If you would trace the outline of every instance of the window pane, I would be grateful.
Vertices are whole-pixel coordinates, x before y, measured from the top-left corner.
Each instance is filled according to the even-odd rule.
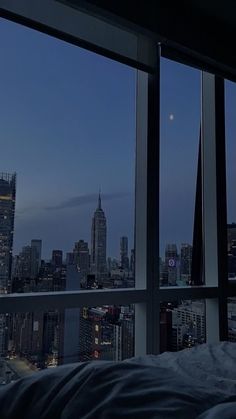
[[[205,305],[205,300],[185,300],[180,302],[176,301],[168,302],[161,302],[160,317],[160,352],[171,351],[176,351],[195,346],[206,342],[206,328]]]
[[[232,342],[236,342],[236,299],[235,297],[233,298],[228,298],[228,331],[229,337],[228,335],[228,340]]]
[[[134,356],[134,305],[127,306],[111,306],[74,308],[61,311],[53,310],[46,312],[22,313],[16,313],[0,316],[3,332],[0,337],[1,350],[0,383],[9,381],[45,368],[55,367],[62,364],[81,361],[102,360],[108,360],[119,361]]]
[[[135,168],[135,70],[118,63],[17,24],[2,20],[0,30],[2,65],[0,70],[1,88],[1,156],[0,179],[0,292],[21,292],[56,291],[95,287],[105,288],[134,286],[134,200]],[[78,269],[77,279],[68,280],[67,265],[75,264]]]
[[[193,285],[191,274],[193,235],[198,156],[199,150],[200,120],[200,71],[172,61],[162,58],[161,63],[161,135],[160,158],[160,271],[162,286],[174,286]]]
[[[228,279],[236,279],[236,208],[235,189],[236,169],[235,165],[236,145],[235,137],[236,133],[235,106],[236,107],[236,84],[225,80],[225,116],[226,138],[226,165],[227,187],[227,208],[228,238],[227,248],[228,254]]]

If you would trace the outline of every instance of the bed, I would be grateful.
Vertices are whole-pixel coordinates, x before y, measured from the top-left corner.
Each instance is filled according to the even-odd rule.
[[[217,345],[202,345],[175,353],[166,352],[158,356],[151,355],[143,357],[138,357],[120,362],[98,361],[65,365],[52,369],[39,372],[0,388],[0,419],[58,419],[112,419],[125,418],[146,419],[150,418],[167,419],[236,419],[236,343],[223,342]]]

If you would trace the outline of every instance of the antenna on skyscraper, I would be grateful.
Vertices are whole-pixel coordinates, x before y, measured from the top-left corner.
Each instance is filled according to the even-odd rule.
[[[98,202],[98,209],[101,209],[101,187],[99,187],[99,191]]]

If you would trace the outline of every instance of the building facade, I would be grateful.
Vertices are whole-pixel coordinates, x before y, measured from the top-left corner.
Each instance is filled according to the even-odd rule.
[[[13,241],[14,227],[15,207],[16,185],[16,174],[0,173],[0,293],[7,293],[8,288],[10,284],[11,276],[12,254]]]
[[[95,274],[96,278],[101,279],[105,275],[107,270],[106,263],[106,255],[107,233],[106,218],[103,210],[101,206],[101,197],[99,192],[98,204],[97,208],[95,212],[92,220],[91,237],[91,272]]]
[[[16,186],[16,174],[0,173],[0,294],[5,294],[11,291],[11,278],[12,256],[14,226],[15,208]],[[0,356],[5,354],[8,348],[8,331],[6,315],[0,313]]]
[[[120,238],[120,264],[123,270],[129,270],[129,266],[128,249],[128,237],[123,236],[123,237]]]
[[[192,257],[192,246],[189,244],[184,243],[184,244],[181,245],[180,258],[180,270],[181,278],[184,282],[188,283],[191,281],[191,277]]]
[[[74,257],[74,261],[78,268],[81,274],[81,280],[86,282],[87,276],[89,273],[89,250],[88,243],[83,240],[79,240],[79,241],[75,243],[74,250],[73,249]]]
[[[179,258],[176,244],[167,244],[165,250],[165,264],[163,274],[164,281],[163,285],[168,285],[173,286],[177,284],[177,281],[179,277]]]
[[[54,268],[61,268],[61,267],[63,263],[63,254],[62,250],[53,250],[52,253],[52,264]]]

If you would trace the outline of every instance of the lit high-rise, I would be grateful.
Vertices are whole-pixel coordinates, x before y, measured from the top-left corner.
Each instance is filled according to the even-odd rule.
[[[6,293],[10,284],[11,276],[12,254],[13,241],[14,225],[15,207],[16,185],[16,174],[0,173],[0,293]]]
[[[99,193],[97,210],[95,210],[94,215],[92,220],[91,239],[91,271],[95,274],[97,278],[101,278],[106,272],[106,247],[107,235],[106,218],[103,210],[101,206],[101,197]]]

